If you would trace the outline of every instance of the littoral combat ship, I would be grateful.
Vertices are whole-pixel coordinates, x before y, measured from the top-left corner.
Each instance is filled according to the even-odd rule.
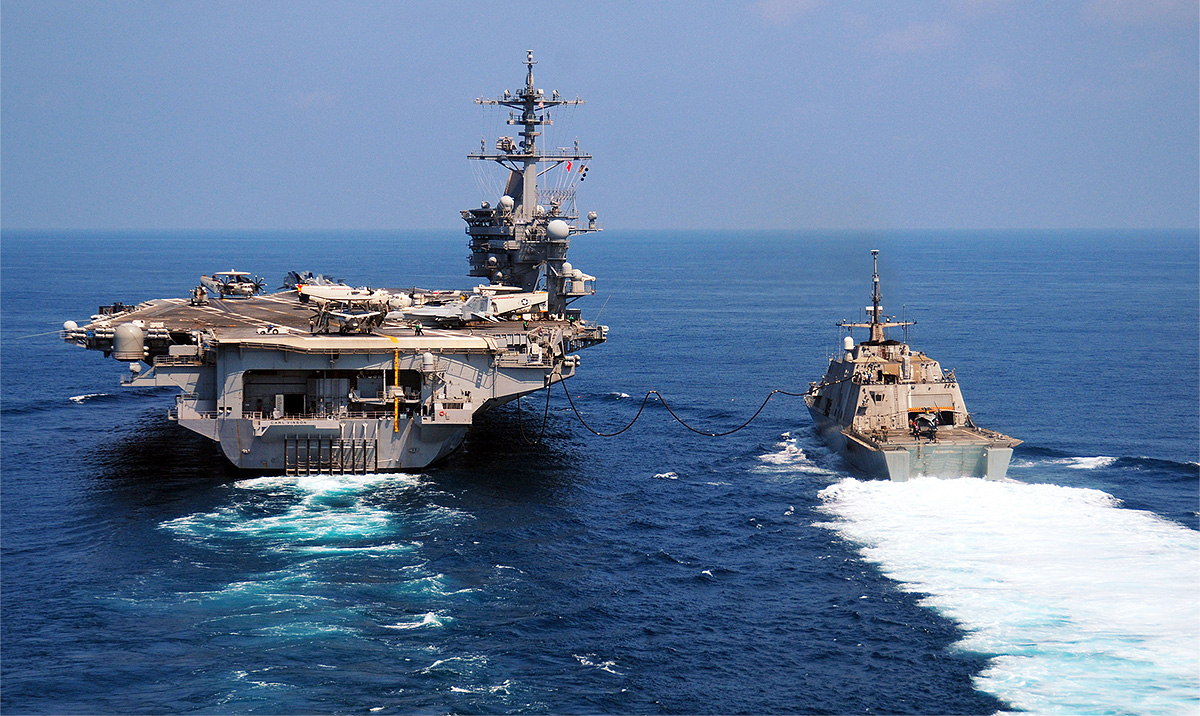
[[[845,337],[841,356],[832,359],[824,379],[812,385],[805,399],[821,439],[855,467],[872,476],[901,481],[917,476],[942,477],[971,476],[999,480],[1005,477],[1014,447],[1022,441],[975,425],[967,411],[954,371],[943,372],[938,362],[902,342],[886,338],[885,328],[911,326],[914,322],[886,320],[881,313],[877,251],[873,249],[874,277],[869,322],[836,324],[849,329],[868,328],[870,338],[855,345],[852,335]]]
[[[568,307],[575,299],[595,293],[595,279],[566,262],[571,236],[598,230],[594,211],[581,226],[575,206],[575,186],[592,156],[567,148],[548,151],[539,145],[540,127],[552,124],[551,108],[584,103],[535,88],[533,51],[528,52],[525,87],[495,99],[476,99],[476,104],[506,106],[521,138],[499,137],[495,150],[469,154],[469,159],[498,164],[508,170],[506,186],[495,207],[488,202],[462,212],[471,251],[469,275],[489,280],[471,291],[375,290],[332,285],[297,286],[295,291],[261,295],[261,280],[243,282],[244,272],[222,272],[220,286],[210,276],[187,297],[152,300],[133,307],[116,304],[104,307],[85,325],[65,322],[63,340],[131,363],[124,385],[177,387],[182,390],[168,416],[184,427],[219,442],[227,458],[239,468],[297,473],[362,472],[423,468],[459,447],[476,414],[573,376],[580,361],[574,351],[606,341],[607,327],[582,320],[580,309]],[[538,188],[539,175],[561,166],[556,187]],[[236,280],[260,290],[222,289]]]

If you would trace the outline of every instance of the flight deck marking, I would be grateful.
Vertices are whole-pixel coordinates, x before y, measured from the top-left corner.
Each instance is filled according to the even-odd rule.
[[[263,306],[259,306],[264,310],[273,313],[291,318],[297,318],[296,314],[282,311],[276,309],[270,308]]]

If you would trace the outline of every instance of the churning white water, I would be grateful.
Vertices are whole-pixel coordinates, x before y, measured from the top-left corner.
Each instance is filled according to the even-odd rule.
[[[1049,485],[963,479],[949,480],[923,479],[902,483],[845,479],[820,492],[831,521],[823,524],[861,547],[861,554],[905,589],[927,595],[922,603],[957,621],[968,634],[959,647],[988,656],[991,662],[977,679],[977,686],[1019,709],[1048,714],[1180,714],[1200,711],[1200,533],[1150,513],[1122,508],[1118,500],[1101,491]]]

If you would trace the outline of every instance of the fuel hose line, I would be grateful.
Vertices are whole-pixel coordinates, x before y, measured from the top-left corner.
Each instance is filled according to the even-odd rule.
[[[670,406],[663,395],[656,389],[649,389],[644,396],[637,412],[627,425],[614,432],[601,432],[590,426],[575,405],[569,390],[564,384],[563,389],[573,412],[584,428],[595,435],[602,437],[615,437],[629,430],[639,420],[652,396],[656,397],[674,420],[691,432],[708,437],[721,437],[733,434],[749,426],[762,412],[773,396],[777,394],[793,397],[803,397],[809,393],[791,392],[779,389],[771,390],[756,411],[742,424],[730,430],[719,432],[709,432],[695,428],[680,417]],[[550,390],[551,386],[546,387],[547,395],[541,430],[537,440],[530,440],[524,430],[521,416],[520,395],[517,399],[518,422],[522,438],[531,445],[540,443],[544,437],[547,425],[549,406]],[[566,383],[562,379],[559,383]]]

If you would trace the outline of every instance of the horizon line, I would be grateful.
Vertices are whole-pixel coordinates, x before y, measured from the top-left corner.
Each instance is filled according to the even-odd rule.
[[[1194,226],[1160,226],[1138,227],[1108,226],[1078,226],[1066,227],[1044,226],[1014,227],[817,227],[791,228],[677,227],[604,227],[601,231],[666,232],[692,232],[769,233],[790,232],[801,233],[896,232],[1028,232],[1063,231],[1127,232],[1136,231],[1187,231],[1200,232],[1200,225]],[[406,232],[459,232],[462,227],[386,227],[374,228],[350,227],[263,228],[259,227],[228,228],[202,227],[0,227],[1,233],[31,233],[46,232],[79,233],[87,232],[104,233],[297,233],[332,232],[385,233]]]

